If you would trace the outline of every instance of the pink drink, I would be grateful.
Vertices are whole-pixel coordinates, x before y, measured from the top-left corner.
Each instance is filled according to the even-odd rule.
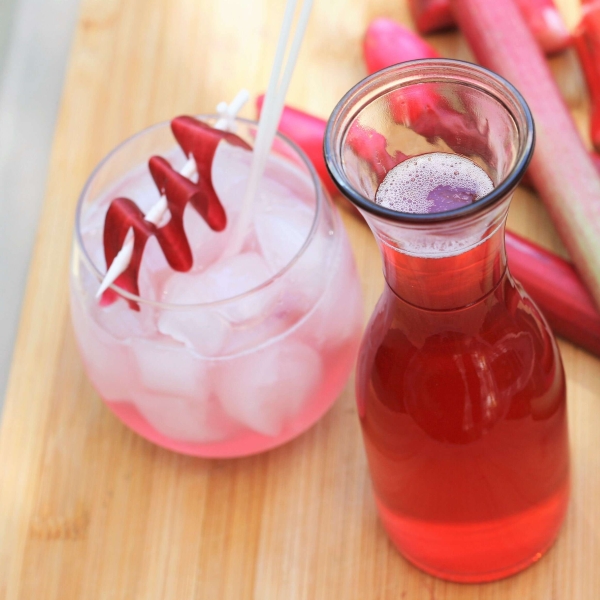
[[[365,444],[381,519],[392,541],[406,557],[427,572],[458,581],[488,581],[509,575],[538,560],[553,542],[564,518],[569,496],[569,457],[567,433],[565,382],[558,349],[538,309],[507,272],[503,249],[504,227],[498,227],[480,244],[459,235],[431,246],[417,246],[415,255],[384,249],[387,288],[367,329],[368,342],[364,345],[358,362],[357,396]],[[376,203],[404,212],[439,213],[469,205],[494,189],[485,171],[465,157],[443,153],[430,153],[409,159],[391,170],[377,192]]]
[[[168,265],[154,237],[148,241],[139,272],[139,311],[132,310],[124,298],[102,307],[94,296],[106,268],[102,246],[103,219],[113,197],[131,197],[145,213],[160,197],[145,164],[151,153],[163,155],[178,170],[186,160],[164,124],[144,131],[120,146],[100,165],[86,186],[79,205],[71,281],[71,300],[74,328],[88,375],[107,405],[126,425],[152,442],[179,452],[206,457],[239,456],[263,451],[288,441],[315,423],[330,407],[343,388],[355,359],[361,331],[362,299],[351,251],[341,221],[324,193],[310,165],[299,151],[281,138],[276,140],[256,204],[254,217],[241,251],[233,257],[227,254],[245,190],[251,154],[221,141],[212,166],[213,185],[229,217],[225,231],[213,232],[189,205],[184,212],[184,227],[195,258],[190,272],[176,272]],[[240,121],[238,134],[252,143],[255,125]]]

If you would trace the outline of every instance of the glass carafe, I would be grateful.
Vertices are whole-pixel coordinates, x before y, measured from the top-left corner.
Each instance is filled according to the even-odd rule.
[[[342,192],[362,213],[376,237],[382,255],[386,285],[364,335],[358,363],[356,393],[363,435],[379,515],[392,541],[406,558],[427,572],[446,579],[469,582],[494,580],[518,571],[540,558],[556,537],[566,510],[569,491],[569,464],[564,374],[557,345],[543,316],[507,268],[504,241],[505,221],[511,197],[531,158],[534,144],[533,120],[524,99],[508,82],[481,67],[457,61],[430,60],[402,63],[366,78],[344,96],[329,119],[324,150],[330,172]],[[421,214],[395,212],[374,202],[377,187],[389,169],[406,158],[431,152],[461,154],[485,170],[495,186],[492,192],[473,203],[444,212]]]

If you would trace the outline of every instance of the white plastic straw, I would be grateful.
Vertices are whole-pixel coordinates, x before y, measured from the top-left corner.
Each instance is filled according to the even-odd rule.
[[[241,250],[253,213],[255,200],[283,109],[285,99],[296,63],[312,7],[313,0],[305,0],[301,10],[283,74],[281,72],[285,51],[288,45],[293,18],[296,10],[297,0],[288,0],[285,12],[269,83],[265,97],[254,148],[249,178],[236,228],[231,241],[225,253],[226,256],[233,256]]]
[[[126,269],[129,265],[133,253],[134,241],[133,227],[127,232],[123,246],[112,262],[96,294],[97,299]],[[220,116],[214,127],[222,130],[233,131],[235,127],[235,117],[248,100],[250,96],[248,90],[242,89],[228,106],[224,101],[218,104],[217,111]],[[162,194],[160,198],[150,209],[143,219],[157,226],[161,222],[168,212],[167,198]],[[181,175],[189,179],[197,174],[197,168],[195,160],[192,155],[180,170]]]

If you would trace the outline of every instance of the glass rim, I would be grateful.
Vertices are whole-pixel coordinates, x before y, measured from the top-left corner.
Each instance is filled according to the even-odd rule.
[[[434,58],[402,62],[378,71],[364,78],[350,89],[339,101],[332,112],[326,127],[323,148],[327,169],[341,193],[360,209],[389,221],[408,224],[421,225],[455,220],[478,213],[494,205],[512,192],[523,176],[531,160],[535,143],[535,127],[531,111],[523,96],[511,83],[493,71],[472,63],[454,59]],[[432,213],[410,213],[396,211],[378,204],[361,194],[350,184],[342,166],[341,149],[333,146],[334,140],[344,140],[349,127],[361,110],[375,100],[397,89],[428,82],[453,82],[479,90],[491,96],[510,113],[519,134],[517,157],[510,171],[490,193],[483,196],[471,204],[444,212]],[[524,120],[524,135],[513,111],[502,98],[502,93],[509,98]],[[351,119],[342,131],[342,126],[349,115]],[[370,91],[373,95],[365,100]],[[461,76],[468,79],[460,80]]]
[[[308,248],[314,237],[325,199],[324,192],[321,182],[312,163],[302,149],[293,141],[285,135],[277,131],[275,137],[285,143],[300,159],[310,175],[315,195],[315,202],[313,219],[306,238],[294,256],[280,269],[259,285],[239,294],[211,302],[187,303],[170,303],[151,300],[132,293],[113,283],[107,288],[114,290],[122,299],[130,300],[143,305],[168,310],[186,310],[204,308],[215,308],[243,300],[260,292],[282,277],[300,258]],[[90,187],[102,168],[122,149],[137,138],[152,131],[170,126],[171,121],[162,121],[143,129],[128,137],[116,146],[100,160],[87,179],[78,198],[75,215],[75,241],[85,263],[92,274],[101,282],[105,275],[97,266],[89,255],[84,243],[81,228],[83,204]],[[193,117],[205,122],[216,121],[220,115],[212,114],[200,114]],[[251,119],[236,117],[236,122],[258,128],[259,123]]]

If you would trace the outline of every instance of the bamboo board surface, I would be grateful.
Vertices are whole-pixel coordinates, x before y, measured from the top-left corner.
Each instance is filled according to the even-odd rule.
[[[85,179],[102,156],[124,138],[150,124],[181,114],[211,111],[220,99],[230,100],[242,85],[257,93],[265,90],[284,5],[278,0],[83,0],[56,132],[46,198],[24,304],[0,434],[0,600],[87,599],[294,599],[523,600],[598,599],[600,592],[600,361],[565,342],[560,342],[568,379],[573,478],[572,499],[565,525],[555,546],[535,566],[516,576],[494,584],[465,586],[436,580],[412,567],[393,549],[377,520],[354,403],[353,380],[328,415],[299,439],[261,456],[225,461],[192,459],[157,448],[127,430],[102,404],[84,375],[69,320],[66,284],[74,208]],[[317,0],[288,99],[290,104],[325,117],[344,92],[366,74],[361,60],[361,37],[371,17],[386,16],[411,24],[404,0]],[[366,228],[348,216],[346,220],[366,296],[365,319],[370,314],[383,286],[376,245]],[[556,250],[563,251],[543,208],[534,195],[518,191],[509,216],[512,229]],[[586,95],[574,55],[568,53],[551,61],[562,90],[584,132],[587,120]],[[451,33],[430,38],[447,57],[470,58],[460,35]],[[578,0],[558,1],[570,27],[578,20]]]

